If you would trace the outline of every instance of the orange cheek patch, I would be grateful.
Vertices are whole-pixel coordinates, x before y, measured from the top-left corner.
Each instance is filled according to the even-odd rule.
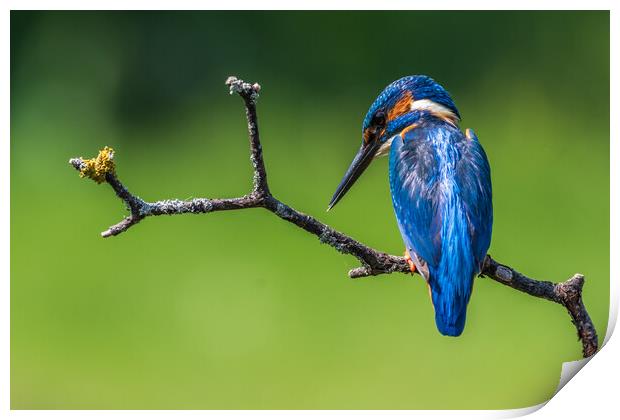
[[[388,122],[406,113],[410,110],[411,103],[413,98],[411,93],[408,90],[401,99],[392,107],[388,113]]]

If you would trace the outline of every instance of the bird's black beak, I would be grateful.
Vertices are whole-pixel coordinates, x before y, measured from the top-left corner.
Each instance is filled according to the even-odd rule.
[[[375,140],[368,143],[364,143],[360,148],[344,176],[332,198],[327,209],[328,211],[335,206],[351,187],[372,161],[376,153],[380,146],[380,142]]]

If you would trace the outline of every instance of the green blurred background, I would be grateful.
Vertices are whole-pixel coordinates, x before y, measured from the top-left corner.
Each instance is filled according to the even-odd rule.
[[[410,409],[517,408],[542,402],[555,392],[562,362],[580,358],[580,344],[566,312],[558,305],[530,297],[487,279],[477,279],[464,334],[457,339],[440,336],[434,324],[432,308],[422,278],[397,275],[351,280],[345,275],[358,261],[320,244],[314,237],[262,210],[148,219],[119,237],[103,240],[98,234],[127,214],[108,186],[81,180],[67,162],[73,156],[91,157],[104,145],[115,147],[119,177],[143,199],[239,196],[249,191],[251,180],[245,119],[240,98],[229,96],[223,82],[231,74],[262,84],[259,120],[271,188],[278,198],[378,249],[400,254],[404,248],[393,217],[387,179],[387,158],[374,163],[337,209],[325,214],[326,205],[360,142],[362,117],[378,93],[391,81],[408,74],[429,74],[451,91],[468,127],[474,127],[489,156],[493,175],[495,219],[491,255],[533,277],[560,281],[579,271],[587,276],[584,299],[601,337],[605,336],[609,297],[609,18],[608,12],[121,12],[11,12],[11,400],[13,409],[222,409],[233,408]]]

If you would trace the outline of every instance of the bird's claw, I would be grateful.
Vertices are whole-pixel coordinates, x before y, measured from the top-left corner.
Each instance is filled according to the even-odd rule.
[[[416,273],[417,271],[417,269],[407,249],[405,252],[404,256],[405,260],[409,266],[412,273]]]

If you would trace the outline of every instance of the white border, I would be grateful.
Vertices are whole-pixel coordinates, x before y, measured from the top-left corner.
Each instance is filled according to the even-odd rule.
[[[153,1],[123,0],[92,1],[64,0],[51,2],[40,0],[20,1],[11,0],[3,2],[6,11],[2,16],[0,49],[5,62],[2,68],[2,110],[5,137],[0,154],[0,209],[2,220],[0,226],[3,281],[0,308],[2,335],[0,374],[0,414],[9,412],[10,366],[9,349],[10,329],[10,255],[10,184],[9,180],[10,134],[10,75],[9,68],[10,46],[10,10],[36,10],[81,9],[112,10],[119,9],[144,10],[148,9],[171,10],[198,10],[206,8],[204,2],[196,0]],[[575,380],[570,381],[544,408],[533,415],[537,418],[573,417],[608,418],[610,413],[617,412],[617,399],[620,347],[617,339],[610,339],[617,319],[619,294],[617,281],[611,281],[611,307],[605,345]],[[409,417],[424,418],[505,418],[528,414],[545,405],[516,410],[482,411],[234,411],[11,411],[10,415],[28,418],[46,416],[65,418],[80,417],[112,417],[175,418],[179,416],[207,416],[215,418],[235,418],[249,414],[261,418],[320,417],[357,418]],[[402,0],[368,0],[346,1],[322,0],[289,2],[275,0],[256,3],[246,0],[238,0],[233,4],[222,1],[209,5],[208,9],[221,10],[236,9],[259,10],[285,9],[294,10],[326,9],[331,10],[347,9],[360,10],[374,9],[378,6],[388,10],[547,10],[584,9],[584,4],[570,0],[559,2],[526,0],[501,2],[473,0],[468,1],[444,0],[440,3]],[[619,163],[617,98],[619,93],[613,70],[618,71],[617,56],[611,48],[611,215],[619,215],[618,195],[614,189],[618,184],[618,171],[613,163]],[[611,10],[611,45],[617,46],[620,23],[614,1],[589,0],[585,5],[588,10]],[[618,223],[611,217],[611,279],[617,279],[619,274],[616,256],[620,256]]]

